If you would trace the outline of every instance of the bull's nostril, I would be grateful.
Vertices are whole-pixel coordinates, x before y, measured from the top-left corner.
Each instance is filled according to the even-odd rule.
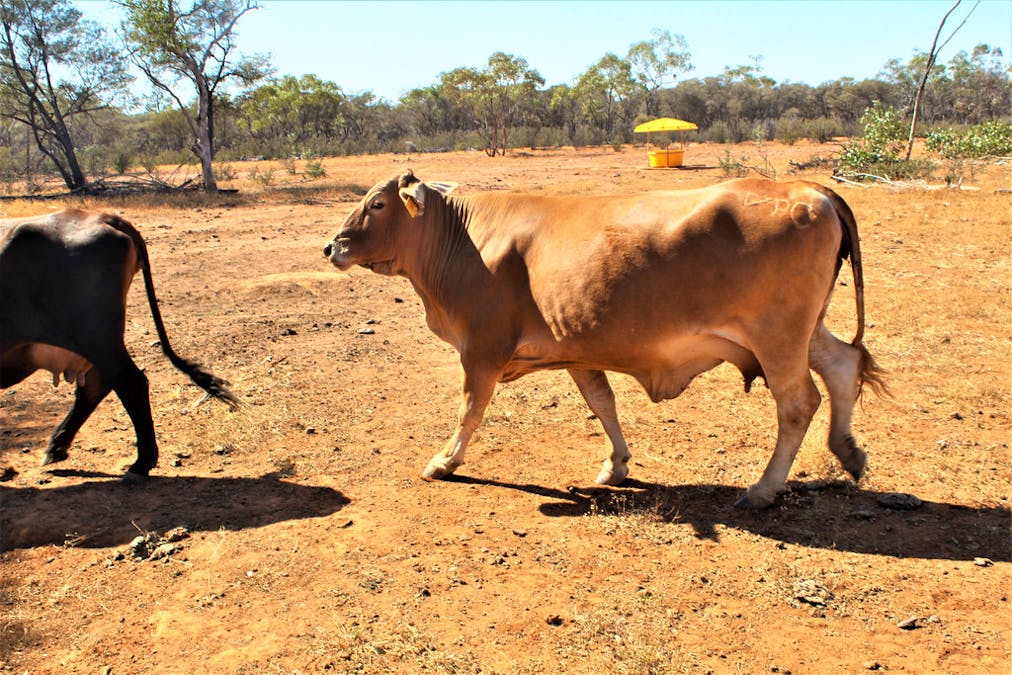
[[[332,254],[333,248],[331,244],[327,244],[324,248],[324,255],[329,258]]]

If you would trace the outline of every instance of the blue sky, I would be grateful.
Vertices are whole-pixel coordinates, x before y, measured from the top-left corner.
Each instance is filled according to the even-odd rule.
[[[761,56],[764,73],[778,82],[802,82],[814,85],[845,76],[861,79],[875,77],[891,57],[907,62],[917,50],[927,51],[938,25],[953,0],[666,1],[550,0],[529,1],[373,2],[322,0],[262,0],[262,8],[246,15],[238,25],[238,45],[243,52],[269,52],[278,75],[315,74],[350,93],[368,90],[393,102],[412,88],[437,83],[440,73],[462,66],[484,66],[491,52],[502,51],[522,57],[545,78],[547,85],[572,82],[609,51],[624,57],[630,44],[649,39],[654,28],[684,35],[695,68],[683,77],[704,77],[720,74],[724,67],[750,63],[753,56]],[[961,49],[969,51],[979,42],[1002,48],[1006,62],[1012,61],[1012,0],[983,0],[939,57],[944,64]],[[107,0],[77,0],[86,17],[114,27],[120,10]],[[942,31],[947,37],[975,3],[964,0]]]

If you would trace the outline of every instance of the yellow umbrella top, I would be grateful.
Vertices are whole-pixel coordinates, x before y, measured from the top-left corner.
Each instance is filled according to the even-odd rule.
[[[672,118],[659,118],[639,125],[634,128],[634,132],[641,133],[661,132],[670,131],[681,131],[694,130],[698,129],[697,125],[691,122]]]

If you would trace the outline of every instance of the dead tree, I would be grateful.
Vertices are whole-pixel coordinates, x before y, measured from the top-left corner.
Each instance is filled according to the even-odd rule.
[[[908,141],[908,146],[905,159],[909,160],[911,156],[919,113],[928,78],[935,64],[938,54],[942,49],[962,27],[979,4],[980,0],[975,3],[961,23],[957,26],[941,45],[938,45],[938,40],[945,24],[949,17],[961,3],[961,0],[957,0],[943,17],[939,25],[929,52],[924,72],[921,78],[916,94],[913,106],[911,124]]]

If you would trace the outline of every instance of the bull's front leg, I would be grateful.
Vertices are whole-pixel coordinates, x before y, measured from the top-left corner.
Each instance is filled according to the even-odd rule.
[[[608,457],[603,461],[601,470],[595,480],[598,485],[617,485],[624,481],[629,472],[628,462],[631,457],[618,420],[614,393],[603,370],[577,370],[569,369],[569,373],[576,383],[587,404],[600,421],[607,435]]]
[[[497,373],[482,369],[469,369],[465,364],[462,394],[462,400],[458,415],[457,429],[442,451],[438,453],[432,458],[423,472],[423,477],[427,479],[440,479],[452,474],[464,461],[464,455],[472,435],[482,420],[484,412],[492,396],[498,378]]]

